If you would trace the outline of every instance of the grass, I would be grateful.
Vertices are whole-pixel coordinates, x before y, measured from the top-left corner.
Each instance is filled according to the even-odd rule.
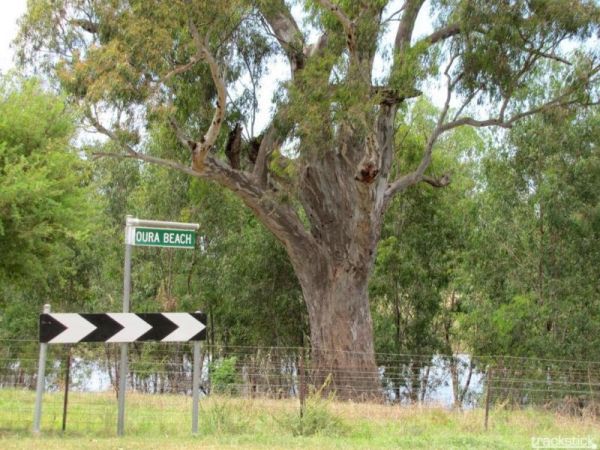
[[[18,390],[0,390],[0,448],[5,449],[141,449],[246,448],[293,448],[344,449],[351,448],[462,449],[471,448],[492,449],[531,448],[531,437],[591,437],[596,444],[600,444],[600,424],[592,419],[572,418],[537,410],[517,410],[495,409],[490,412],[490,429],[485,431],[483,425],[483,411],[453,411],[432,407],[404,407],[310,399],[300,420],[298,402],[291,400],[245,399],[212,396],[201,400],[200,429],[198,436],[190,436],[191,398],[184,396],[127,394],[126,436],[120,439],[115,436],[117,408],[115,394],[70,394],[67,431],[62,434],[62,393],[47,394],[44,399],[41,437],[35,437],[30,433],[34,392]]]

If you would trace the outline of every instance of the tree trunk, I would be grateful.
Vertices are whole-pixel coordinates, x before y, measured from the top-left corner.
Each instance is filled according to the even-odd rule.
[[[377,177],[378,169],[371,173],[372,161],[367,156],[377,159],[379,140],[371,133],[355,133],[350,125],[340,127],[330,147],[326,151],[315,149],[309,154],[301,172],[298,194],[309,223],[310,241],[297,242],[288,252],[302,288],[309,315],[313,369],[316,383],[324,393],[335,391],[338,398],[366,399],[381,398],[382,394],[375,357],[372,322],[368,294],[368,280],[374,264],[383,213],[383,196],[386,181]],[[382,167],[378,162],[372,167]]]
[[[457,358],[453,355],[450,355],[448,362],[449,362],[449,368],[451,376],[453,397],[453,409],[460,409],[462,405],[461,406],[460,395],[459,371]]]
[[[409,396],[411,404],[417,404],[419,398],[419,394],[421,386],[421,371],[423,364],[421,360],[417,356],[412,362],[410,369],[410,391]]]
[[[309,314],[312,356],[312,379],[317,390],[321,389],[324,395],[334,392],[338,399],[372,399],[381,397],[381,392],[374,352],[372,320],[369,305],[366,274],[359,274],[342,267],[334,267],[328,276],[322,275],[320,279],[302,283],[303,291]],[[307,265],[311,265],[311,261],[307,261]]]

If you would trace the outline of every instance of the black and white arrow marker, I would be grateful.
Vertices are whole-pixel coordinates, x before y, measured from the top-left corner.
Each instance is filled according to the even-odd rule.
[[[196,341],[205,339],[206,315],[202,313],[114,313],[92,314],[62,313],[40,314],[40,342],[52,344],[59,343],[96,342],[119,343],[150,341],[177,342]]]

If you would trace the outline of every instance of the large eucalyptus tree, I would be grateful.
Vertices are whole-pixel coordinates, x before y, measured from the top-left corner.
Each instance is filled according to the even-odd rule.
[[[367,286],[381,232],[382,219],[392,199],[420,181],[439,188],[449,183],[449,173],[428,174],[432,154],[445,134],[461,126],[509,128],[520,119],[554,107],[590,103],[590,89],[598,70],[598,61],[585,45],[598,31],[599,9],[593,0],[545,1],[430,0],[427,8],[425,0],[309,0],[302,2],[278,0],[31,0],[18,40],[23,58],[51,70],[76,101],[80,102],[91,125],[114,141],[121,150],[110,155],[158,164],[218,183],[234,192],[285,247],[300,283],[308,310],[314,361],[322,368],[334,368],[334,387],[350,386],[358,393],[376,390],[377,378]],[[438,88],[444,97],[436,124],[424,140],[420,162],[413,167],[398,167],[404,137],[396,132],[397,112],[403,103]],[[284,57],[291,77],[280,86],[272,102],[272,121],[261,134],[252,135],[260,83],[269,82],[266,67],[276,52]],[[170,159],[145,151],[142,130],[168,122],[176,139]],[[418,17],[429,18],[432,32],[423,35],[414,29]],[[388,43],[383,37],[387,30],[394,34]]]

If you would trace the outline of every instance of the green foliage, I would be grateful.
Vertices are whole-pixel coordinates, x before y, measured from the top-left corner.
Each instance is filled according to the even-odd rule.
[[[424,80],[433,73],[437,72],[440,57],[439,52],[431,51],[428,41],[421,41],[404,52],[396,54],[394,64],[396,68],[391,75],[389,83],[391,87],[395,88],[401,93],[409,93]]]
[[[471,201],[468,194],[474,185],[470,177],[475,169],[468,156],[477,154],[482,150],[483,142],[477,133],[467,129],[460,129],[439,143],[439,150],[430,169],[435,174],[442,166],[452,175],[452,184],[440,191],[426,185],[417,186],[395,200],[386,216],[378,249],[375,269],[370,285],[377,351],[383,353],[381,360],[392,383],[408,385],[410,389],[420,389],[412,376],[420,377],[420,357],[413,364],[406,358],[404,369],[400,364],[388,364],[385,357],[387,353],[410,355],[429,355],[453,352],[460,340],[454,325],[459,310],[448,300],[453,297],[454,285],[461,255],[465,248],[464,242],[469,232],[471,218],[468,211]],[[401,153],[398,166],[412,165],[419,156],[426,130],[432,127],[436,111],[432,105],[419,100],[412,109],[406,113],[399,134],[403,140],[397,144]]]
[[[478,214],[466,262],[465,291],[470,313],[465,317],[464,328],[469,330],[469,341],[477,353],[522,355],[555,358],[597,358],[594,352],[600,306],[596,269],[598,264],[598,193],[600,189],[598,143],[598,111],[592,110],[583,115],[575,115],[569,110],[556,110],[539,118],[525,122],[510,134],[508,149],[497,156],[488,156],[485,162],[485,191],[478,193],[475,204]]]
[[[208,67],[202,63],[168,82],[168,89],[177,94],[172,96],[157,90],[157,80],[162,79],[176,66],[187,64],[197,52],[189,27],[189,20],[193,20],[207,37],[208,46],[218,59],[232,61],[226,76],[229,82],[233,82],[240,77],[240,72],[247,69],[251,72],[250,76],[256,79],[264,73],[264,61],[274,53],[272,42],[259,32],[261,24],[247,15],[251,5],[245,1],[228,2],[186,1],[182,0],[153,2],[139,1],[108,1],[91,4],[77,0],[63,0],[50,4],[44,0],[31,0],[28,6],[28,14],[21,20],[21,31],[16,40],[21,61],[35,64],[51,70],[53,75],[67,92],[87,105],[98,104],[117,106],[121,111],[123,118],[118,131],[136,136],[142,134],[142,129],[157,121],[164,125],[170,116],[177,116],[181,123],[196,131],[204,129],[212,115],[212,101],[215,91]],[[236,110],[250,116],[255,107],[242,91]],[[66,15],[70,17],[65,24],[64,33],[56,33],[56,23],[65,19]],[[146,102],[153,104],[143,110],[143,121],[135,109]],[[42,56],[37,53],[42,46],[47,46],[50,53]],[[230,40],[236,45],[222,45],[225,40]],[[53,58],[50,54],[60,54],[60,58]]]
[[[209,370],[211,385],[213,392],[223,394],[233,394],[237,393],[240,382],[236,366],[237,362],[237,357],[233,356],[231,357],[223,358],[210,363]]]
[[[205,273],[202,292],[215,318],[214,331],[222,342],[228,345],[259,345],[298,346],[302,344],[304,336],[307,332],[306,310],[298,283],[284,251],[273,237],[235,202],[230,205],[244,222],[235,227],[229,221],[230,230],[221,237],[217,237],[209,242],[205,262]]]
[[[461,69],[464,73],[463,86],[468,92],[481,87],[495,97],[511,93],[524,81],[522,76],[517,75],[531,55],[526,50],[530,48],[550,49],[554,50],[562,40],[584,38],[589,36],[597,26],[599,15],[598,5],[591,1],[573,2],[567,8],[565,3],[540,1],[490,2],[483,0],[458,2],[454,19],[459,22],[465,32],[461,34],[460,44],[462,52]]]
[[[64,98],[44,91],[38,81],[4,77],[0,86],[0,251],[3,256],[0,262],[0,302],[3,306],[5,330],[9,335],[31,333],[35,325],[35,313],[44,301],[57,305],[74,300],[83,301],[88,295],[86,288],[92,266],[88,260],[98,224],[97,206],[99,199],[92,193],[90,172],[71,144],[75,129],[75,115],[64,105]],[[29,325],[23,328],[19,325],[24,319]]]

